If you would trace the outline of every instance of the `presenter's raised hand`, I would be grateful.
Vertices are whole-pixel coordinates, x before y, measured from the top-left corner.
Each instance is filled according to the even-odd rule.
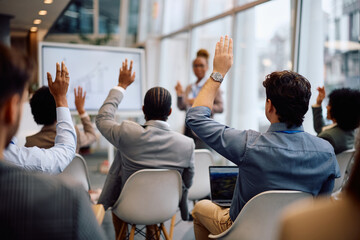
[[[128,60],[126,59],[125,58],[125,62],[122,63],[122,67],[120,70],[120,72],[118,82],[118,86],[119,86],[125,89],[134,82],[135,76],[135,72],[132,73],[132,71],[133,61],[130,61],[130,66],[128,69]]]
[[[78,89],[74,88],[75,104],[77,110],[80,116],[81,115],[85,113],[84,103],[85,104],[86,91],[83,91],[82,87],[78,86]]]
[[[183,88],[180,82],[181,81],[177,81],[177,86],[176,84],[175,88],[176,92],[178,97],[179,95],[179,97],[183,95],[184,91],[183,92]]]
[[[232,65],[233,63],[233,41],[231,37],[230,40],[227,34],[225,38],[221,37],[219,42],[217,42],[216,46],[214,59],[213,62],[213,72],[218,72],[224,77]]]
[[[321,105],[324,98],[325,98],[326,94],[324,86],[323,87],[319,87],[317,88],[318,94],[316,102],[317,105]]]
[[[48,71],[47,73],[47,77],[49,89],[54,98],[56,103],[56,107],[68,107],[68,105],[66,95],[68,90],[69,82],[70,79],[68,70],[63,61],[60,68],[60,63],[56,63],[56,77],[54,83],[51,75]]]

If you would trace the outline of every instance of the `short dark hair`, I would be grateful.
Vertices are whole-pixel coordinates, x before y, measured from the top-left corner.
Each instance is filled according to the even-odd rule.
[[[360,122],[360,91],[358,90],[347,88],[340,88],[342,89],[337,89],[331,92],[329,96],[330,113],[331,117],[335,119],[339,127],[345,131],[352,130],[358,127]]]
[[[19,94],[22,95],[26,85],[33,75],[35,67],[33,61],[32,61],[15,50],[9,48],[1,43],[0,44],[0,107],[3,107],[4,102],[11,96],[15,94]]]
[[[55,100],[51,93],[50,92],[49,87],[43,86],[36,91],[30,100],[31,111],[33,115],[34,119],[37,124],[49,125],[53,124],[56,120],[56,105]]]
[[[160,87],[155,87],[148,90],[144,98],[144,106],[143,110],[145,115],[145,119],[148,121],[149,120],[161,120],[166,121],[170,112],[171,108],[171,95],[169,91],[164,88]]]
[[[311,95],[311,85],[307,79],[301,75],[295,72],[291,71],[278,71],[267,75],[265,81],[263,81],[263,85],[266,89],[266,93],[267,99],[270,99],[276,110],[280,122],[286,123],[288,128],[295,126],[299,126],[302,124],[305,114],[308,110],[309,102]]]

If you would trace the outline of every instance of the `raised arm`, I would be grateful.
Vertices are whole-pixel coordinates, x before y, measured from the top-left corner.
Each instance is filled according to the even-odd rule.
[[[78,86],[79,87],[74,89],[75,103],[75,105],[81,120],[83,127],[83,131],[78,131],[78,147],[82,147],[87,146],[91,144],[96,141],[96,135],[89,116],[86,112],[84,106],[85,105],[86,91],[83,91],[82,87]]]
[[[130,66],[128,69],[128,63],[127,58],[122,64],[122,69],[121,67],[118,81],[118,85],[111,90],[110,91],[106,99],[100,109],[98,114],[96,118],[96,125],[99,130],[104,137],[111,143],[115,146],[119,146],[120,141],[121,137],[119,134],[121,125],[115,121],[115,113],[126,89],[130,85],[134,82],[135,77],[135,73],[136,72],[132,73],[132,67],[133,61],[130,62]]]
[[[232,39],[225,35],[225,42],[223,37],[221,37],[219,42],[217,42],[215,52],[213,63],[213,73],[217,72],[221,74],[224,79],[226,74],[232,65],[233,63],[233,43]],[[194,102],[193,107],[199,106],[203,106],[208,107],[212,110],[215,98],[219,89],[221,82],[215,81],[210,77],[200,91]]]
[[[66,97],[70,79],[68,71],[63,61],[60,69],[60,63],[56,63],[56,77],[53,83],[51,73],[47,73],[49,89],[55,100],[57,108],[57,123],[56,127],[57,133],[54,147],[47,149],[41,149],[37,147],[25,148],[27,147],[19,147],[14,144],[9,144],[8,148],[4,151],[4,156],[6,160],[16,165],[24,168],[28,170],[33,170],[56,174],[61,173],[72,160],[75,155],[76,143],[76,135],[68,105]]]
[[[313,117],[313,123],[314,129],[318,134],[322,131],[322,127],[325,125],[322,113],[322,109],[321,105],[326,95],[326,93],[324,87],[318,87],[317,90],[318,90],[318,94],[316,102],[316,104],[312,105]]]

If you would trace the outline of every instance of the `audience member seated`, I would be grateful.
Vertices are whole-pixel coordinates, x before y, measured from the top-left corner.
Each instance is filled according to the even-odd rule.
[[[316,104],[312,105],[313,115],[313,122],[315,131],[318,133],[318,136],[330,142],[330,143],[334,148],[336,154],[337,154],[354,147],[354,130],[360,124],[360,91],[353,89],[345,88],[337,89],[331,92],[329,96],[329,102],[327,106],[327,119],[331,120],[333,124],[325,126],[322,111],[321,105],[326,95],[324,87],[317,87],[318,93]]]
[[[291,206],[285,211],[282,223],[280,238],[282,240],[337,240],[341,239],[352,240],[356,240],[360,239],[360,230],[359,226],[360,220],[360,130],[357,135],[357,143],[354,166],[347,184],[340,200],[334,200],[327,198],[316,199],[315,202],[302,201]]]
[[[182,219],[186,220],[189,214],[187,203],[187,192],[192,183],[194,172],[193,160],[194,156],[194,143],[192,139],[181,134],[171,130],[169,125],[166,121],[171,113],[171,95],[166,89],[159,87],[154,87],[147,91],[144,100],[143,110],[146,122],[142,125],[131,121],[124,121],[120,123],[115,121],[115,114],[118,106],[124,97],[126,88],[133,83],[135,76],[135,71],[132,75],[132,60],[128,69],[128,63],[126,59],[121,68],[117,86],[110,91],[96,118],[96,123],[97,127],[103,136],[112,144],[116,147],[117,151],[114,161],[109,171],[101,194],[98,203],[103,204],[106,209],[114,204],[118,198],[127,178],[137,171],[143,169],[175,169],[179,171],[182,177],[183,183],[183,190],[182,199],[179,206],[180,207]],[[113,219],[116,235],[119,235],[120,226],[124,223],[113,214]],[[147,234],[152,236],[155,226],[147,226]]]
[[[15,52],[0,44],[0,172],[0,230],[2,239],[106,239],[93,213],[89,199],[82,187],[68,181],[38,173],[28,172],[7,162],[3,152],[17,130],[22,112],[23,103],[27,98],[27,89],[32,73],[31,62],[22,57]],[[66,94],[69,83],[69,76],[66,66],[57,64],[55,82],[48,72],[48,80],[51,92],[54,96],[58,110],[69,113]],[[64,114],[59,122],[71,122],[70,114]],[[61,124],[65,131],[72,131],[72,124]],[[75,153],[75,140],[73,149]],[[27,160],[31,160],[31,154]]]
[[[40,132],[26,138],[25,147],[31,147],[36,146],[40,148],[50,148],[54,146],[56,133],[56,106],[54,98],[51,94],[48,87],[44,86],[36,91],[30,101],[31,110],[34,118],[35,122],[40,125],[44,125]],[[86,112],[84,108],[86,92],[83,93],[83,89],[79,86],[78,89],[74,89],[75,99],[75,104],[81,120],[84,130],[85,131],[79,131],[79,129],[75,126],[77,137],[77,143],[76,152],[79,152],[80,147],[88,146],[93,143],[96,139],[95,131],[93,129],[89,115]]]
[[[304,77],[294,72],[288,71],[274,72],[268,75],[263,83],[266,91],[265,114],[271,124],[267,132],[263,133],[251,130],[237,130],[219,123],[211,118],[211,109],[217,92],[224,77],[233,63],[233,47],[232,40],[225,36],[225,42],[222,36],[216,47],[213,65],[213,72],[195,100],[192,108],[187,112],[186,123],[201,139],[216,151],[239,167],[239,173],[232,203],[230,208],[223,208],[207,200],[199,201],[195,206],[192,213],[194,220],[195,239],[207,239],[209,233],[218,234],[224,231],[230,227],[247,201],[259,193],[269,190],[296,190],[310,193],[315,196],[322,194],[330,194],[334,185],[334,179],[340,176],[339,167],[332,147],[327,141],[304,132],[302,124],[304,116],[308,109],[309,101],[311,95],[310,84]]]

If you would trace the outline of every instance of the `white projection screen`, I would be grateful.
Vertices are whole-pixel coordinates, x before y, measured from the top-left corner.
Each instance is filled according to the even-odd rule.
[[[39,45],[39,72],[40,86],[48,86],[46,73],[50,72],[55,81],[56,63],[64,61],[69,71],[70,79],[69,89],[67,94],[69,107],[71,111],[76,111],[74,100],[74,88],[80,86],[86,91],[85,108],[89,113],[95,114],[101,106],[111,89],[118,84],[119,71],[121,67],[122,63],[126,59],[133,61],[133,69],[136,73],[135,81],[126,89],[126,93],[121,103],[118,108],[119,111],[137,113],[141,112],[143,96],[145,87],[145,63],[144,50],[140,49],[100,46],[73,44],[54,43],[42,42]]]

